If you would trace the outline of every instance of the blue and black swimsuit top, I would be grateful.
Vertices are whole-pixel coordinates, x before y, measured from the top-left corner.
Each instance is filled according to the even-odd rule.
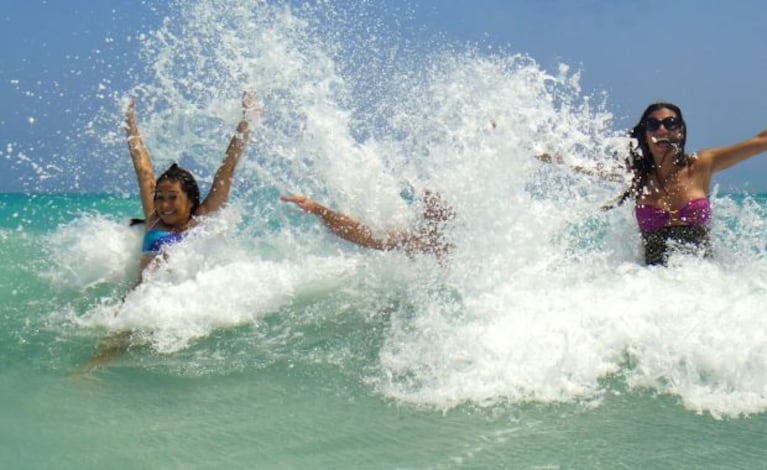
[[[155,255],[159,253],[163,246],[176,243],[182,240],[185,236],[184,232],[177,233],[155,228],[153,228],[145,232],[142,245],[142,253],[146,255],[149,254]]]

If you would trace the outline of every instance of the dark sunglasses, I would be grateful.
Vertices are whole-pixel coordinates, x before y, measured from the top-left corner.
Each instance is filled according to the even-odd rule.
[[[680,128],[682,124],[682,122],[679,118],[675,117],[668,117],[661,120],[654,118],[647,118],[644,122],[645,126],[648,131],[657,131],[661,125],[667,130],[674,130]]]

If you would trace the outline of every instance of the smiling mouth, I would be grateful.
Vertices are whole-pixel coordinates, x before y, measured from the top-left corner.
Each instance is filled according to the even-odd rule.
[[[651,137],[652,142],[656,144],[667,144],[671,146],[675,149],[676,153],[680,151],[680,147],[679,143],[668,138],[657,138],[653,136],[654,137]]]

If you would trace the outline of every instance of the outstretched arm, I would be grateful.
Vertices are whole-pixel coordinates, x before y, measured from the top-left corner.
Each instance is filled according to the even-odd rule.
[[[216,172],[208,195],[197,210],[195,215],[204,215],[220,209],[227,201],[231,187],[234,171],[245,149],[250,133],[249,120],[257,118],[260,114],[261,110],[251,92],[244,92],[242,98],[242,117],[226,151],[225,157],[221,165]]]
[[[149,154],[144,144],[139,132],[135,117],[135,107],[134,100],[131,98],[128,103],[126,114],[126,128],[128,148],[133,164],[139,188],[144,215],[147,220],[155,213],[154,200],[155,178]]]
[[[731,146],[702,150],[699,154],[701,158],[709,158],[714,172],[726,169],[751,157],[763,152],[767,151],[767,130],[764,130],[752,138]]]
[[[610,171],[604,167],[602,163],[598,163],[595,169],[585,167],[578,165],[567,165],[568,167],[577,172],[602,179],[607,181],[618,182],[624,182],[625,180],[624,175],[616,172]],[[545,163],[562,164],[566,164],[563,158],[559,155],[555,155],[553,156],[547,153],[544,153],[539,155],[535,155],[535,158]]]
[[[297,195],[295,196],[281,196],[279,200],[296,204],[300,208],[307,212],[315,215],[336,235],[346,240],[364,247],[382,250],[394,248],[394,246],[385,240],[382,240],[375,237],[369,227],[346,215],[334,211],[304,196]]]

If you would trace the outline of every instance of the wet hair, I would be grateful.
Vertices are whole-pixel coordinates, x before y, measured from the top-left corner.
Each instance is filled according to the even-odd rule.
[[[631,139],[629,146],[630,159],[628,161],[628,165],[633,174],[632,182],[629,188],[612,203],[605,204],[602,209],[608,209],[622,204],[631,196],[636,198],[646,183],[650,173],[656,171],[656,165],[647,143],[646,134],[646,122],[649,115],[658,110],[665,109],[673,111],[681,123],[681,140],[678,144],[678,151],[673,163],[678,166],[685,166],[688,162],[689,158],[685,151],[687,133],[686,124],[681,109],[674,104],[667,102],[657,102],[649,105],[643,112],[639,121],[632,129],[629,135]]]
[[[198,184],[192,174],[187,170],[180,167],[174,162],[165,172],[160,175],[156,182],[158,186],[162,181],[178,182],[182,190],[185,194],[192,204],[191,211],[193,215],[200,204],[200,192]]]
[[[427,189],[423,191],[421,198],[424,206],[423,217],[426,222],[442,222],[447,221],[455,217],[455,212],[451,206],[447,204],[444,198],[438,193]]]

